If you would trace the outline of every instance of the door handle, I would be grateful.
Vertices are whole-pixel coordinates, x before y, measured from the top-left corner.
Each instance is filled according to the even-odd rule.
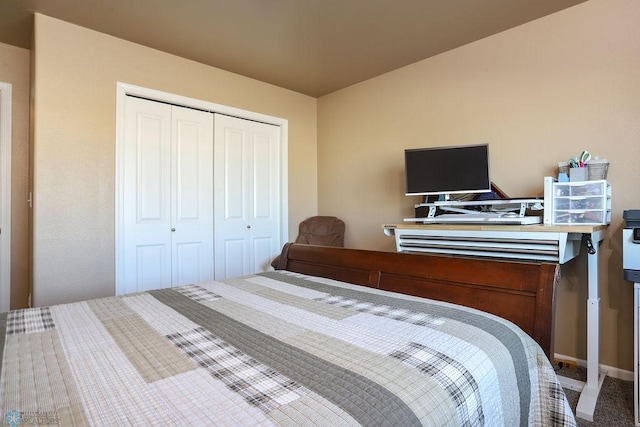
[[[249,229],[251,228],[251,225],[247,225],[246,228]]]
[[[171,232],[175,232],[176,230],[176,229],[172,227],[171,230]]]

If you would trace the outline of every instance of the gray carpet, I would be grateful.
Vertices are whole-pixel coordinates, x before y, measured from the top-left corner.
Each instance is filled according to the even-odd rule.
[[[617,427],[634,426],[634,405],[633,382],[606,377],[603,383],[599,397],[596,405],[593,423],[577,417],[578,427]],[[586,378],[586,370],[582,368],[573,369],[563,368],[557,372],[563,376],[584,381]],[[565,389],[565,393],[574,414],[579,397],[579,393],[574,391]]]

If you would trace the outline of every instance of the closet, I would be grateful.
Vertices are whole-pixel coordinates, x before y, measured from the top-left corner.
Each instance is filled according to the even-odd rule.
[[[130,96],[126,96],[125,105],[122,161],[118,199],[122,205],[120,210],[121,240],[120,281],[116,287],[119,294],[181,285],[248,274],[267,270],[270,260],[280,251],[280,127],[272,125]]]

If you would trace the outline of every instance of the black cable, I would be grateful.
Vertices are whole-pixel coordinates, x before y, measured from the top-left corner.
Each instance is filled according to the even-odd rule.
[[[583,234],[582,237],[582,243],[586,246],[588,254],[592,255],[596,253],[596,250],[593,244],[590,234]]]

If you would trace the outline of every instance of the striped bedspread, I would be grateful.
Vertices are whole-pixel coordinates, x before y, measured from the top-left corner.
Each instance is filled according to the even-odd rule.
[[[0,398],[3,422],[9,425],[49,424],[72,425],[172,425],[267,426],[271,425],[456,426],[575,426],[575,420],[551,366],[540,347],[514,325],[494,316],[463,307],[361,287],[335,281],[279,271],[226,280],[48,307],[14,311],[0,315]]]

